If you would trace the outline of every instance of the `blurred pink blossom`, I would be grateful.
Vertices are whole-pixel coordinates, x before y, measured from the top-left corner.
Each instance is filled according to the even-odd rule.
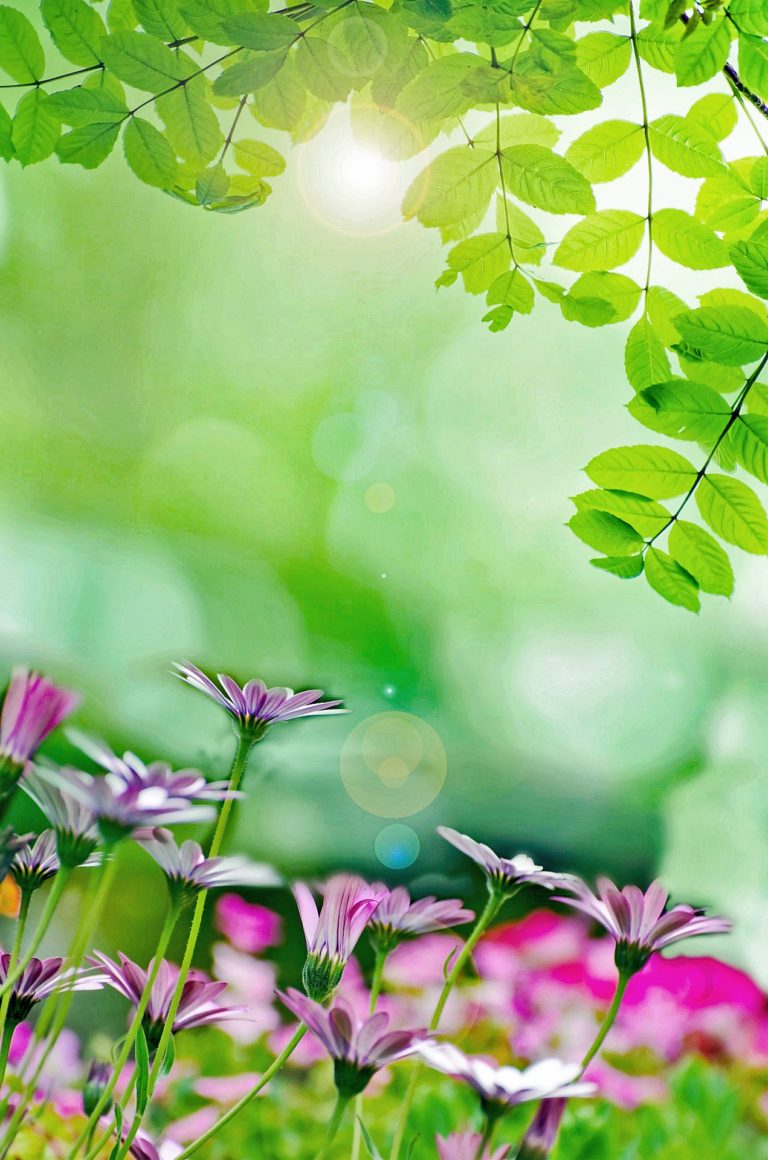
[[[246,953],[257,954],[268,948],[279,944],[282,940],[282,919],[278,914],[261,905],[249,903],[236,894],[228,893],[220,896],[215,909],[215,925],[233,947]]]

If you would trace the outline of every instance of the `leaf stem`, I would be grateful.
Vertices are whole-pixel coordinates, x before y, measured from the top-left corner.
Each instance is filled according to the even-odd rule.
[[[0,989],[0,995],[5,1000],[31,960],[39,946],[50,924],[71,872],[68,868],[62,867],[58,872],[49,892],[46,903],[26,951],[14,964],[10,965],[5,982]],[[8,1007],[5,1001],[0,1009],[0,1034],[2,1031],[4,1014]],[[27,896],[27,909],[29,906],[29,896]]]
[[[647,215],[646,213],[648,251],[645,284],[643,288],[644,298],[644,313],[647,314],[647,300],[650,287],[653,252],[653,168],[650,141],[648,107],[641,60],[637,40],[637,32],[633,0],[629,0],[630,31],[633,54],[638,80],[643,121],[642,125],[645,142],[645,151],[647,162]]]
[[[339,1092],[331,1118],[328,1125],[325,1141],[320,1151],[317,1155],[317,1160],[326,1160],[330,1152],[330,1149],[337,1134],[350,1100],[349,1096]]]
[[[8,965],[7,980],[14,980],[14,969],[21,955],[24,933],[27,921],[32,896],[30,891],[22,892],[19,912],[17,920],[14,940]],[[0,1040],[5,1029],[12,993],[13,982],[10,982],[6,987],[0,1007]],[[15,976],[16,981],[22,972],[18,972]]]
[[[618,1014],[631,974],[621,971],[619,975],[612,1002],[603,1020],[596,1036],[581,1062],[580,1073],[582,1075],[602,1046],[612,1027]]]

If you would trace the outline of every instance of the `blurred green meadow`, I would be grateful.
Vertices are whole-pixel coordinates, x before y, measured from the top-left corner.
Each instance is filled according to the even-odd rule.
[[[233,740],[222,713],[168,675],[172,659],[345,697],[351,714],[275,730],[253,761],[264,775],[242,806],[234,844],[290,873],[318,873],[337,866],[434,885],[454,863],[433,832],[442,821],[560,868],[646,880],[658,871],[675,893],[734,916],[736,935],[705,947],[746,967],[767,984],[768,876],[765,679],[768,656],[768,587],[762,561],[740,554],[736,596],[696,618],[588,568],[583,545],[567,532],[568,496],[584,486],[580,466],[610,442],[637,441],[620,378],[624,325],[597,332],[564,324],[557,308],[544,306],[500,335],[488,334],[470,297],[432,288],[440,263],[440,242],[415,224],[397,225],[397,203],[411,170],[368,173],[348,157],[344,125],[291,152],[291,165],[264,208],[232,218],[204,214],[138,185],[115,158],[96,173],[75,173],[54,165],[0,174],[0,234],[3,456],[0,460],[0,646],[4,668],[25,660],[85,691],[77,724],[119,745],[224,775]],[[111,918],[130,954],[146,946],[159,891],[141,908],[116,906]],[[48,752],[66,758],[61,739]],[[150,873],[137,854],[136,876]]]

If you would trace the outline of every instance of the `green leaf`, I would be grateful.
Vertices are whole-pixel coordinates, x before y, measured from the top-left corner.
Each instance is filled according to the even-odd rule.
[[[730,0],[728,7],[729,14],[738,27],[740,32],[762,37],[768,36],[768,13],[763,0]]]
[[[683,38],[675,51],[675,69],[678,85],[689,86],[702,84],[716,75],[724,66],[728,58],[731,37],[728,23],[725,18],[716,19],[710,25],[703,24],[698,27],[693,35]]]
[[[585,469],[589,477],[602,488],[628,491],[655,499],[674,497],[687,491],[694,482],[697,475],[696,468],[688,460],[671,449],[647,444],[608,450],[593,458]]]
[[[768,520],[759,499],[748,486],[739,480],[719,474],[708,474],[702,480],[696,491],[696,498],[701,515],[715,533],[728,542],[754,554],[768,554]]]
[[[693,346],[702,358],[725,365],[740,366],[745,363],[750,363],[762,357],[768,349],[768,323],[758,317],[754,311],[741,306],[723,305],[688,311],[675,317],[674,322],[684,342]]]
[[[139,117],[133,117],[127,125],[124,133],[123,144],[126,160],[129,166],[138,178],[149,185],[163,189],[170,189],[178,181],[178,164],[175,153],[166,138],[153,124]]]
[[[109,0],[107,15],[107,24],[110,32],[136,29],[137,19],[132,0]]]
[[[553,148],[561,134],[557,126],[548,118],[538,114],[525,112],[501,115],[497,121],[496,117],[474,135],[475,144],[486,145],[496,150],[497,134],[502,147],[524,144],[535,144]]]
[[[106,88],[90,89],[80,87],[61,91],[49,95],[49,109],[55,113],[63,123],[76,127],[97,122],[105,123],[122,121],[128,114],[129,110],[125,103]]]
[[[649,139],[653,155],[671,170],[684,176],[696,178],[721,174],[724,170],[724,163],[721,151],[711,135],[695,121],[674,115],[664,115],[649,124]]]
[[[580,69],[598,86],[602,89],[615,82],[628,68],[631,57],[631,39],[626,36],[620,36],[607,32],[596,32],[586,35],[577,41],[577,63]]]
[[[640,56],[654,68],[664,72],[671,73],[675,72],[675,54],[683,35],[683,28],[681,24],[677,23],[668,28],[662,28],[652,25],[647,26],[638,33],[637,40],[637,46]]]
[[[216,115],[206,100],[204,82],[202,76],[157,99],[157,110],[166,127],[168,139],[178,155],[196,166],[204,166],[215,156],[223,141],[223,137]]]
[[[522,145],[504,149],[501,155],[501,164],[508,190],[528,204],[553,213],[591,213],[595,207],[594,195],[588,181],[566,160],[545,147],[536,145]]]
[[[498,230],[510,236],[514,260],[523,265],[540,265],[546,250],[545,237],[536,223],[507,198],[499,196],[497,200],[496,224]]]
[[[262,13],[244,13],[223,19],[222,24],[224,32],[232,39],[232,43],[251,49],[263,51],[285,51],[301,36],[301,30],[297,23],[286,16],[276,13],[272,14]]]
[[[575,271],[606,270],[623,265],[633,257],[642,242],[645,230],[645,219],[633,212],[622,210],[603,210],[585,217],[568,231],[558,247],[553,260],[556,264]]]
[[[653,223],[653,238],[660,251],[668,257],[691,269],[698,270],[718,268],[728,264],[728,251],[724,243],[713,232],[690,215],[678,209],[664,209],[655,213]]]
[[[768,418],[753,414],[739,416],[729,433],[731,447],[739,464],[763,483],[768,483]]]
[[[643,154],[645,145],[642,126],[625,121],[613,120],[593,126],[571,144],[565,154],[566,158],[589,182],[596,183],[611,181],[630,171]]]
[[[670,521],[671,515],[664,506],[643,496],[623,491],[593,489],[571,498],[579,511],[594,509],[600,511],[605,511],[618,516],[636,530],[642,537],[651,537],[661,532]]]
[[[97,11],[84,0],[41,0],[40,8],[42,17],[59,52],[69,61],[77,65],[86,67],[100,63],[101,59],[100,52],[102,39],[107,35],[107,30]]]
[[[301,80],[293,57],[289,56],[276,76],[261,88],[255,91],[250,109],[254,116],[265,126],[286,131],[293,129],[301,123],[307,103],[307,91]]]
[[[535,113],[544,114],[573,115],[599,107],[602,102],[602,93],[596,84],[583,72],[574,66],[561,67],[555,72],[543,66],[535,54],[530,52],[519,55],[509,80],[513,101],[521,107]]]
[[[664,346],[657,335],[649,318],[643,315],[633,326],[628,336],[625,348],[625,368],[628,381],[638,391],[670,378],[671,370]]]
[[[3,5],[0,8],[0,68],[8,74],[13,80],[22,84],[42,78],[45,62],[43,49],[36,31],[27,17],[14,8]]]
[[[242,139],[234,143],[234,153],[237,164],[245,171],[257,177],[277,176],[285,170],[285,160],[281,154],[271,146],[262,142],[246,139]]]
[[[60,138],[56,146],[56,152],[61,164],[77,164],[87,169],[94,169],[103,163],[112,151],[119,133],[119,123],[111,122],[103,123],[93,122],[74,129]]]
[[[708,532],[697,525],[687,521],[677,520],[670,530],[668,543],[669,551],[674,560],[696,580],[701,590],[707,593],[729,597],[733,593],[734,580],[733,573],[728,555],[716,540]]]
[[[567,524],[575,534],[589,546],[610,556],[626,556],[635,555],[644,546],[644,540],[630,525],[618,517],[606,512],[595,510],[584,510],[576,513]]]
[[[149,1081],[150,1065],[149,1054],[146,1036],[143,1028],[139,1027],[134,1044],[134,1049],[137,1079],[136,1084],[136,1112],[139,1116],[143,1114],[147,1107],[149,1096]]]
[[[610,557],[596,558],[589,561],[592,565],[621,579],[635,579],[643,573],[644,565],[644,559],[642,554],[623,557]]]
[[[717,141],[725,140],[735,129],[738,122],[738,108],[736,100],[732,92],[718,93],[713,92],[706,95],[694,103],[687,115],[686,119],[699,125]]]
[[[238,97],[244,94],[256,91],[273,79],[283,66],[285,59],[283,52],[270,52],[242,58],[224,68],[213,84],[214,93],[220,96]]]
[[[320,99],[335,102],[345,102],[352,88],[351,78],[338,72],[327,42],[317,35],[306,35],[299,41],[296,51],[296,63],[298,72],[309,91]]]
[[[136,88],[156,93],[167,89],[175,82],[184,77],[182,60],[173,52],[154,38],[144,33],[131,31],[113,33],[103,41],[101,50],[104,63],[120,80]]]
[[[693,577],[670,556],[664,552],[652,547],[646,552],[645,567],[645,574],[649,584],[655,591],[670,603],[695,612],[700,611],[699,588]]]
[[[461,274],[465,289],[472,294],[484,293],[497,278],[509,268],[511,255],[506,235],[502,233],[477,234],[452,248],[447,258],[449,268]]]
[[[471,214],[487,209],[498,180],[495,154],[487,149],[457,147],[438,155],[424,171],[414,180],[406,193],[403,205],[403,214],[406,219],[415,217],[426,227],[440,227],[461,221]]]
[[[518,268],[501,274],[493,283],[487,292],[487,305],[500,307],[500,310],[485,316],[484,321],[499,322],[506,318],[507,324],[514,313],[528,314],[532,311],[534,304],[534,291],[529,281]]]
[[[696,202],[696,217],[712,229],[728,231],[748,226],[757,216],[760,211],[760,201],[734,177],[733,173],[726,173],[719,176],[707,178],[700,187]]]
[[[40,88],[35,88],[20,99],[17,106],[12,124],[12,141],[16,157],[24,167],[44,160],[52,154],[60,135],[61,125],[59,118],[50,107],[48,97]]]
[[[408,83],[426,68],[428,60],[426,47],[420,38],[409,36],[405,40],[396,42],[390,49],[371,83],[371,99],[374,103],[390,108],[394,107],[400,94]]]
[[[740,79],[753,92],[761,97],[764,101],[768,99],[768,43],[757,37],[742,35],[739,39],[739,54],[738,59]]]
[[[522,26],[519,19],[521,5],[515,0],[476,0],[476,2],[459,7],[448,26],[455,37],[500,48],[515,39]]]
[[[461,84],[477,66],[478,58],[472,53],[459,53],[433,60],[405,86],[397,99],[396,108],[401,115],[413,122],[435,119],[444,119],[466,111],[472,102],[462,90]]]
[[[644,389],[630,403],[628,408],[633,417],[654,431],[671,437],[700,441],[712,446],[721,435],[730,417],[731,409],[718,393],[707,385],[682,379],[671,379],[665,382],[658,382]]]
[[[164,41],[171,42],[184,38],[189,32],[189,26],[180,11],[178,0],[133,0],[133,4],[137,18],[146,32]]]
[[[14,155],[14,148],[12,138],[12,121],[10,116],[4,106],[0,105],[0,157],[7,161],[11,160]]]
[[[560,302],[564,318],[577,321],[586,326],[599,326],[624,321],[634,313],[640,299],[641,289],[633,280],[621,274],[597,271],[582,274],[571,287],[568,293]]]
[[[199,204],[207,208],[214,203],[219,202],[226,197],[230,186],[230,180],[222,164],[218,163],[205,170],[197,177],[195,185],[195,195]]]
[[[768,240],[764,241],[749,240],[736,242],[729,246],[729,252],[731,260],[742,280],[750,291],[762,298],[768,299]]]
[[[223,25],[226,20],[250,12],[264,12],[267,6],[259,0],[181,0],[180,8],[182,15],[194,33],[202,38],[215,44],[229,45],[234,44],[233,37],[224,31]]]
[[[671,349],[681,339],[679,334],[672,319],[689,308],[685,302],[669,290],[661,286],[652,286],[647,293],[646,303],[649,318],[657,334],[666,347]]]

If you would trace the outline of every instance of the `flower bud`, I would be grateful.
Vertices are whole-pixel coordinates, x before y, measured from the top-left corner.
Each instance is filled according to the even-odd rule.
[[[103,1094],[111,1078],[111,1067],[106,1063],[94,1060],[90,1065],[82,1095],[84,1115],[90,1117],[100,1102]],[[111,1109],[113,1101],[109,1100],[102,1108],[103,1114],[107,1114]]]

